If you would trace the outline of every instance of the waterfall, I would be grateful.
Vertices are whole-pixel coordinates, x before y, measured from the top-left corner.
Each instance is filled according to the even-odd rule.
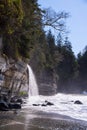
[[[33,72],[33,71],[29,65],[27,65],[29,76],[29,91],[28,95],[30,96],[34,96],[38,95],[38,87],[35,76]]]

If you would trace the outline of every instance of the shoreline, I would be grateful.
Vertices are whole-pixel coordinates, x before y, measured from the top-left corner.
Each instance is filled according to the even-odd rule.
[[[19,127],[22,130],[55,130],[53,129],[58,130],[56,129],[61,130],[87,130],[87,122],[82,120],[75,119],[68,116],[59,114],[43,112],[41,111],[37,111],[29,110],[29,111],[26,109],[22,109],[18,114],[14,114],[14,112],[13,111],[5,112],[0,112],[0,130],[13,130],[11,129],[16,130],[14,129],[19,130]]]
[[[38,106],[33,106],[35,107],[23,108],[21,112],[27,115],[27,114],[31,114],[38,117],[41,116],[43,116],[43,118],[47,117],[45,118],[50,118],[50,117],[54,119],[58,119],[59,117],[59,119],[68,120],[72,120],[79,121],[87,123],[87,121],[82,119],[78,119],[73,117],[71,117],[67,115],[62,114],[53,112],[50,112],[46,111],[48,112],[44,111],[35,109],[33,108]],[[26,110],[27,110],[27,111],[26,112]]]

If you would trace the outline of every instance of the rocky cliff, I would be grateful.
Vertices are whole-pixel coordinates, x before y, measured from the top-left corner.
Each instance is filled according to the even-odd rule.
[[[41,95],[53,95],[57,93],[57,77],[54,71],[53,73],[53,70],[44,70],[39,74],[38,78],[39,90],[39,91]]]
[[[0,83],[2,83],[0,87],[2,91],[7,90],[7,91],[10,90],[11,92],[16,94],[17,95],[18,95],[20,90],[23,91],[21,90],[26,90],[27,92],[28,88],[28,85],[27,80],[28,82],[27,77],[28,77],[27,74],[28,76],[27,71],[27,64],[20,60],[21,61],[15,61],[12,59],[7,59],[4,57],[0,56],[0,74],[1,80],[0,78]]]
[[[28,76],[29,76],[27,69],[27,63],[23,62],[22,60],[16,61],[15,61],[12,59],[8,59],[4,57],[0,56],[0,75],[1,79],[0,80],[0,84],[2,81],[1,88],[2,89],[6,89],[11,91],[11,92],[16,94],[17,95],[18,95],[20,91],[24,91],[28,92],[29,87],[28,82],[29,84],[28,78],[29,80]],[[35,75],[37,80],[39,92],[40,95],[52,95],[56,93],[57,91],[57,78],[56,73],[52,70],[47,69],[43,69],[43,70],[39,72],[41,73],[36,73],[36,75]]]

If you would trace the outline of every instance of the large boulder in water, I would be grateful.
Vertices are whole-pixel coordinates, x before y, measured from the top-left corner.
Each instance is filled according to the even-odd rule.
[[[77,100],[73,103],[76,104],[83,104],[81,101]]]
[[[50,105],[48,106],[55,105],[53,103],[46,100],[45,101],[46,105]]]

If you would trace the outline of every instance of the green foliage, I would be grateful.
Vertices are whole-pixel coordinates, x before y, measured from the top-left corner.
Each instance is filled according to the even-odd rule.
[[[22,22],[23,17],[23,13],[22,9],[21,0],[1,0],[0,3],[0,34],[4,34],[3,33],[7,34],[11,34],[16,30],[17,30],[20,25]]]
[[[9,58],[18,59],[19,59],[20,55],[19,56],[18,46],[19,46],[17,41],[19,40],[15,38],[17,38],[18,37],[14,36],[14,32],[12,35],[5,35],[5,37],[3,37],[3,53],[9,57]]]
[[[19,41],[19,52],[21,56],[26,58],[30,58],[30,56],[34,51],[35,47],[38,42],[38,40],[40,36],[42,31],[41,20],[41,11],[37,3],[37,0],[32,0],[28,1],[22,0],[23,5],[24,17],[22,24],[22,25]]]
[[[70,82],[76,82],[75,81],[78,75],[78,64],[76,60],[76,58],[72,50],[72,48],[71,43],[67,40],[69,39],[65,39],[64,45],[63,43],[61,46],[61,43],[58,47],[58,48],[62,55],[63,59],[59,64],[57,67],[57,71],[59,75],[59,81],[60,87],[66,86],[66,89],[68,84],[69,86],[70,88],[70,86],[72,83]],[[70,85],[69,82],[70,83],[71,83]]]
[[[50,68],[55,68],[62,59],[61,53],[60,55],[58,48],[57,50],[57,47],[55,43],[55,39],[50,30],[49,31],[47,35],[47,40],[48,50],[46,55],[47,61],[47,66],[52,67]]]
[[[77,59],[79,67],[78,65],[78,68],[79,74],[78,78],[78,82],[79,86],[82,90],[82,91],[87,90],[87,46],[86,46],[82,54],[81,51],[78,55]]]
[[[3,2],[4,7],[2,12],[0,16],[1,16],[1,21],[2,19],[0,28],[2,32],[0,33],[3,34],[4,45],[3,46],[3,51],[8,57],[17,58],[22,57],[29,58],[34,49],[35,44],[38,43],[38,40],[40,36],[42,31],[41,20],[41,10],[40,10],[36,0],[31,1],[33,0],[28,1],[22,0],[22,2],[21,4],[21,0],[8,0],[7,2],[7,6],[5,2]],[[8,50],[9,47],[9,52]],[[22,5],[23,3],[23,7]],[[3,18],[2,16],[3,14]],[[2,23],[3,21],[3,25]]]
[[[49,46],[45,44],[44,43],[44,47],[42,47],[40,39],[43,34],[45,35],[45,31],[44,33],[43,28],[44,23],[43,18],[44,11],[40,8],[37,2],[37,0],[31,0],[27,1],[23,0],[1,0],[0,3],[0,34],[4,35],[3,36],[3,44],[4,42],[3,48],[3,52],[9,57],[16,58],[23,57],[32,59],[33,55],[35,55],[35,48],[39,55],[40,54],[37,59],[40,59],[41,63],[42,66],[46,66],[46,65],[51,67],[55,66],[55,62],[57,64],[59,61],[57,57],[58,56],[59,58],[59,53],[55,45],[55,39],[53,35],[51,38],[48,38],[50,40],[49,42]],[[66,14],[62,13],[57,16],[63,18],[66,18]],[[40,48],[41,49],[36,49],[36,48]],[[44,36],[43,39],[45,39]],[[9,52],[8,50],[9,47]],[[46,48],[46,53],[45,51]],[[54,63],[53,61],[54,58]],[[48,36],[50,37],[50,35]],[[47,64],[46,62],[47,60]],[[45,42],[46,44],[46,41]]]
[[[23,13],[21,0],[1,0],[0,3],[0,34],[3,38],[3,53],[4,53],[9,57],[15,58],[19,57],[18,47],[17,38],[19,38],[17,34],[18,31],[21,26],[23,18]]]
[[[38,40],[38,42],[34,47],[33,51],[30,56],[30,65],[31,63],[34,70],[36,73],[40,72],[45,68],[46,64],[46,55],[47,47],[45,35],[44,31],[43,31]]]
[[[29,94],[25,91],[21,91],[20,93],[19,91],[19,96],[23,97],[23,96],[27,97],[28,95]]]
[[[87,50],[85,48],[85,52],[81,55],[80,53],[78,57],[79,70],[79,74],[81,78],[85,80],[87,77]]]

